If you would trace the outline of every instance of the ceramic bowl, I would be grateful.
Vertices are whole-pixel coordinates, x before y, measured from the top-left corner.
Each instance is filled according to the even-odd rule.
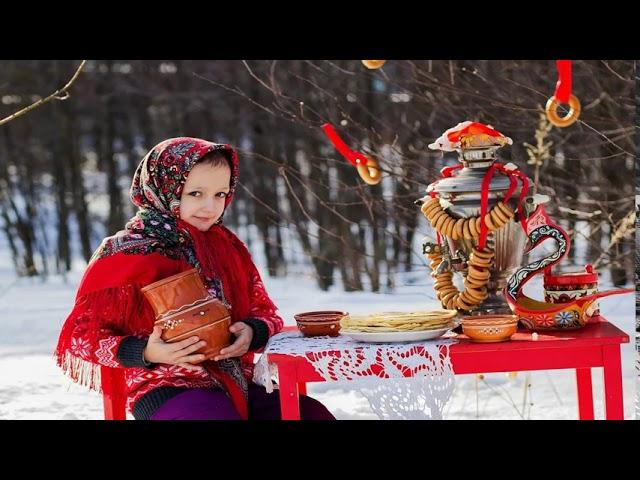
[[[320,336],[338,336],[341,327],[340,322],[349,313],[341,311],[312,311],[301,313],[294,315],[299,330],[307,337]]]
[[[518,317],[514,315],[480,315],[478,316],[463,317],[461,322],[463,333],[469,337],[472,341],[482,343],[500,342],[509,340],[512,335],[517,331]]]

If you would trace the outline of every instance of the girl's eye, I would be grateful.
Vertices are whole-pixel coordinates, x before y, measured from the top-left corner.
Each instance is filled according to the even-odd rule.
[[[201,194],[201,192],[197,191],[192,191],[194,192],[190,192],[189,195],[195,197],[199,197]]]
[[[223,192],[219,192],[219,193],[215,195],[219,198],[225,198],[227,197],[227,193]]]

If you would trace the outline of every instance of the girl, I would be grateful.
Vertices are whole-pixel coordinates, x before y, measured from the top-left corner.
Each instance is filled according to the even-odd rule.
[[[231,201],[238,181],[238,160],[236,151],[229,145],[213,143],[199,139],[183,137],[165,140],[153,148],[143,159],[135,172],[130,193],[132,201],[139,209],[123,230],[104,240],[93,256],[81,281],[73,309],[63,325],[55,354],[58,365],[74,380],[96,390],[100,388],[100,366],[125,369],[127,408],[136,419],[280,419],[278,393],[268,394],[263,388],[251,383],[253,364],[253,352],[264,347],[269,337],[281,330],[283,322],[266,292],[258,272],[245,245],[221,223],[224,212]],[[192,364],[204,356],[193,353],[204,345],[196,336],[169,345],[160,338],[161,327],[154,327],[153,309],[140,292],[141,287],[194,267],[198,269],[210,293],[231,305],[233,344],[221,350],[208,369]],[[302,419],[334,419],[323,405],[308,397],[301,396],[300,401]]]

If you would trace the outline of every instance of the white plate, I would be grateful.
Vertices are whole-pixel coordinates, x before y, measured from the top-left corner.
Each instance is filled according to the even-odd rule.
[[[342,330],[340,334],[351,338],[357,341],[375,343],[384,343],[409,342],[433,339],[440,337],[452,328],[456,328],[454,326],[437,329],[420,331],[396,332],[355,332]]]

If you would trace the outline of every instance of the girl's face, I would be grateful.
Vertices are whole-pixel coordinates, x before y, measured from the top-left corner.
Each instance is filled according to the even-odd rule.
[[[226,197],[230,190],[231,169],[225,164],[214,166],[204,163],[195,165],[190,171],[182,191],[180,209],[180,218],[201,231],[208,231],[221,216],[224,210]]]

